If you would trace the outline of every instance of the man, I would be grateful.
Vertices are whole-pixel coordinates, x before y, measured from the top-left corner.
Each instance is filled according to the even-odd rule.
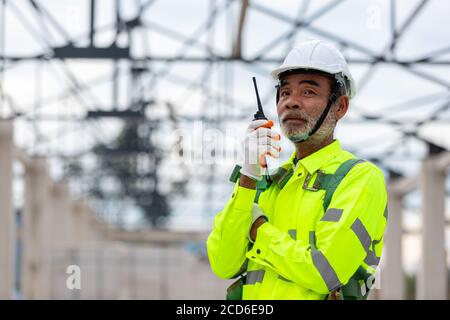
[[[323,299],[334,297],[353,299],[367,298],[368,291],[373,283],[373,274],[380,258],[383,244],[383,236],[387,221],[386,205],[387,197],[383,173],[370,162],[356,159],[354,155],[341,149],[340,142],[332,137],[338,121],[344,117],[349,107],[349,99],[355,94],[355,85],[344,57],[334,46],[324,41],[312,40],[302,43],[291,50],[281,67],[273,70],[272,75],[277,81],[277,110],[282,132],[296,147],[288,161],[282,165],[276,173],[269,177],[263,175],[264,156],[278,157],[280,136],[272,130],[264,127],[266,120],[256,120],[249,125],[244,145],[245,160],[240,167],[240,174],[231,197],[225,207],[215,218],[213,229],[207,240],[208,255],[212,269],[220,278],[233,278],[241,276],[229,292],[243,284],[241,299]]]

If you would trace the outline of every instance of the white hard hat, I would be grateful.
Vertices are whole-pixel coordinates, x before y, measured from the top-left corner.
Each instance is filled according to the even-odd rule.
[[[278,80],[281,73],[290,70],[306,69],[311,70],[317,70],[336,76],[340,74],[347,78],[349,88],[346,88],[349,96],[351,99],[355,94],[355,82],[350,72],[346,61],[343,55],[335,46],[328,42],[321,40],[308,40],[297,45],[289,52],[282,65],[271,72],[271,75]]]

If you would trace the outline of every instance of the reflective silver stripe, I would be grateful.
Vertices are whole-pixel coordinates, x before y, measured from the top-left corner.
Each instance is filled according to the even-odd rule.
[[[316,249],[316,242],[315,231],[310,231],[309,234],[309,243],[312,249]]]
[[[246,284],[251,285],[251,284],[255,284],[258,282],[262,282],[264,277],[265,271],[266,270],[253,270],[247,272],[246,280]]]
[[[290,229],[292,230],[288,230],[288,234],[292,237],[292,239],[296,240],[296,230],[294,229]]]
[[[375,244],[379,242],[380,241],[375,241],[372,243],[371,238],[365,227],[359,219],[356,219],[351,228],[354,231],[366,252],[366,257],[364,261],[367,264],[372,266],[374,265],[378,266],[380,259],[376,256],[375,251]],[[370,249],[371,243],[373,251],[370,250]]]
[[[248,271],[247,273],[246,280],[246,284],[255,284],[258,278],[259,271],[257,270],[253,271]]]
[[[259,274],[258,275],[257,282],[260,282],[260,284],[263,280],[265,274],[265,270],[260,270]]]
[[[352,225],[351,228],[357,236],[362,245],[366,252],[368,252],[370,247],[371,241],[372,243],[371,238],[369,234],[364,226],[358,217]]]
[[[337,221],[339,221],[342,215],[343,211],[342,209],[331,208],[327,210],[325,214],[322,218],[321,221],[339,222]]]
[[[388,217],[388,209],[386,205],[384,213],[384,217],[385,217],[387,221]]]
[[[364,261],[367,265],[372,266],[378,266],[379,262],[380,262],[380,258],[377,257],[374,252],[368,250],[367,255]]]
[[[315,266],[319,272],[327,286],[330,291],[334,290],[342,286],[338,278],[336,273],[329,263],[328,261],[321,251],[312,248],[311,254],[313,262]]]

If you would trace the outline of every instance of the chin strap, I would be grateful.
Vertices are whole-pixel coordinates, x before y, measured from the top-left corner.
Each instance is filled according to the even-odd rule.
[[[337,98],[337,92],[339,88],[339,85],[337,80],[333,86],[332,92],[329,98],[328,103],[326,107],[319,118],[314,126],[305,138],[297,142],[301,142],[306,140],[314,134],[320,127],[323,123],[330,110],[332,105],[336,102]]]

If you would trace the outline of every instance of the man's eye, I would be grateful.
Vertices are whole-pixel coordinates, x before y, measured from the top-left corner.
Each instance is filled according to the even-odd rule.
[[[305,95],[315,95],[316,94],[313,90],[305,89],[304,92]]]
[[[287,91],[283,91],[280,93],[281,97],[284,97],[289,95],[289,92]]]

